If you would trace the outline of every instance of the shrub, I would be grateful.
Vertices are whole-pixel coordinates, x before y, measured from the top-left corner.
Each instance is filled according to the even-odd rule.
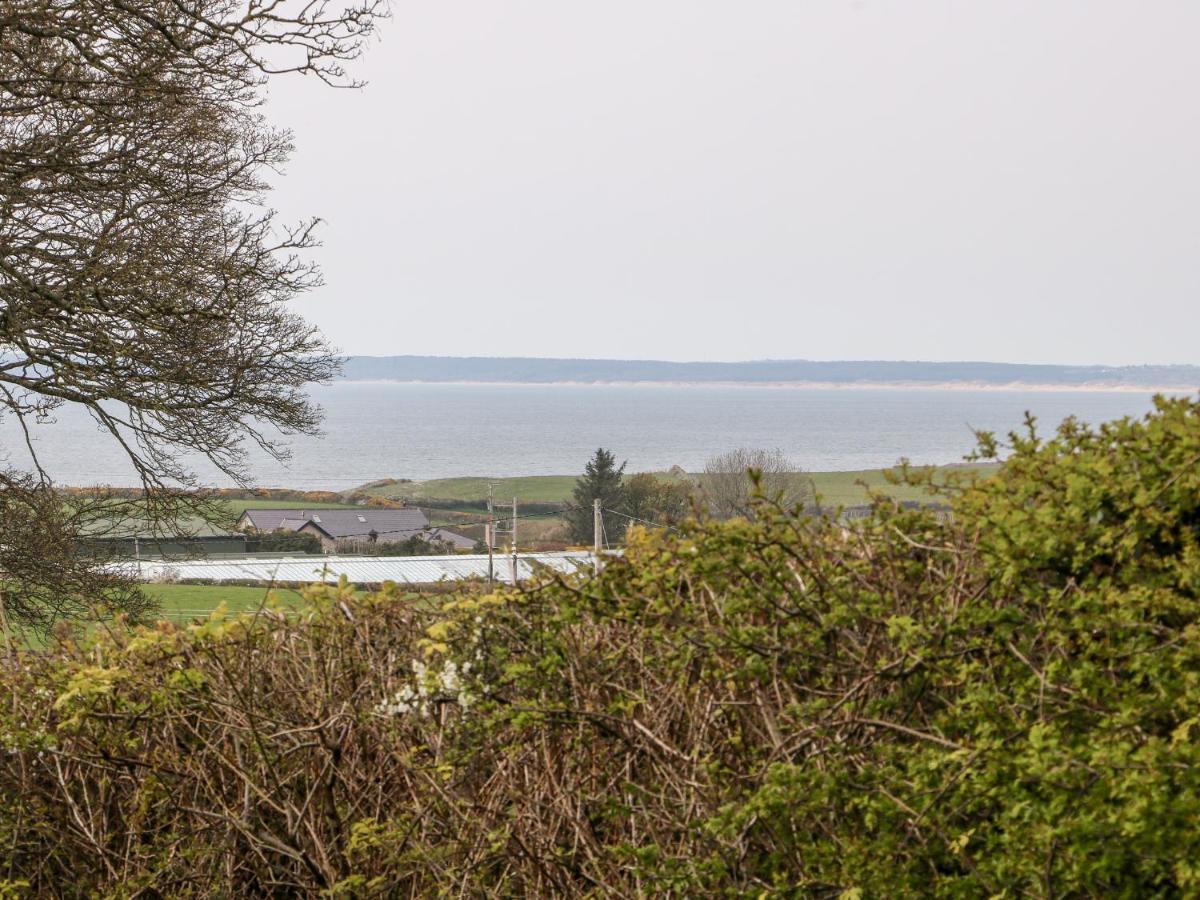
[[[21,659],[3,672],[0,736],[10,760],[0,771],[0,829],[9,875],[39,893],[134,894],[522,895],[1169,896],[1197,893],[1200,737],[1200,406],[1160,400],[1153,416],[1089,429],[1069,420],[1048,442],[1029,432],[1011,437],[1011,456],[995,477],[958,485],[948,518],[878,500],[875,515],[848,526],[760,503],[753,520],[682,524],[678,533],[633,531],[628,549],[597,577],[547,579],[522,591],[488,594],[467,586],[434,605],[385,590],[359,597],[346,585],[308,588],[308,609],[104,634]],[[983,435],[983,455],[999,454],[995,440]]]
[[[339,552],[346,552],[369,556],[411,556],[446,555],[455,553],[454,545],[447,541],[442,541],[425,534],[416,534],[403,540],[393,541],[366,541],[358,539],[350,539],[339,542]]]
[[[253,535],[247,542],[247,551],[252,552],[267,553],[290,552],[297,552],[311,554],[319,554],[323,552],[321,540],[314,534],[300,532],[284,529],[280,529],[258,537]]]

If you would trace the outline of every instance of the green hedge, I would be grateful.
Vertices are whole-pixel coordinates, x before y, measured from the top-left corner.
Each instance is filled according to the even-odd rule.
[[[1149,418],[1090,429],[1068,421],[1050,441],[1014,434],[1010,458],[995,476],[949,488],[955,514],[943,520],[881,500],[875,517],[849,525],[800,517],[762,502],[753,521],[687,524],[677,533],[639,533],[598,579],[554,580],[520,593],[463,591],[433,605],[387,590],[363,597],[346,585],[308,589],[309,608],[104,635],[17,659],[2,672],[0,838],[10,890],[78,896],[318,895],[336,896],[757,895],[848,897],[1178,896],[1199,893],[1200,818],[1200,406],[1163,400]],[[984,435],[983,456],[999,452]]]

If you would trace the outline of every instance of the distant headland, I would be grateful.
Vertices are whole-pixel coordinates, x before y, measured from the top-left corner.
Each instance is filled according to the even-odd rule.
[[[408,356],[354,356],[346,357],[342,380],[442,383],[575,384],[703,384],[955,389],[1187,391],[1200,390],[1200,365],[1149,365],[1133,366],[1016,364],[985,362],[857,361],[772,360],[737,362],[677,362],[646,360]]]

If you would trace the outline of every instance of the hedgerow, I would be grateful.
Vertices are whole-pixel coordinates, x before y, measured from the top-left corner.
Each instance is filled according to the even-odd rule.
[[[877,501],[875,516],[849,525],[804,517],[761,500],[751,520],[685,523],[677,532],[637,532],[602,572],[493,594],[474,588],[417,601],[391,587],[363,596],[347,585],[308,587],[302,613],[269,608],[254,615],[64,639],[52,652],[15,657],[1,675],[0,743],[9,758],[0,771],[0,838],[10,892],[122,897],[299,894],[335,896],[521,895],[996,896],[1179,896],[1200,893],[1200,630],[1200,405],[1161,399],[1152,415],[1090,429],[1068,420],[1050,440],[1014,433],[998,474],[952,488],[951,517]],[[1001,445],[984,435],[981,455],[999,456]]]

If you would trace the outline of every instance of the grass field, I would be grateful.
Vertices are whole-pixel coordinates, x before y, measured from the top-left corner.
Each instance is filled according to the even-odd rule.
[[[933,500],[923,487],[890,484],[885,475],[885,470],[862,470],[845,472],[823,472],[809,473],[824,506],[850,506],[864,504],[868,499],[868,490],[876,490],[901,500]],[[984,478],[998,467],[991,465],[956,465],[936,468],[935,480],[942,481],[952,473],[973,474]]]
[[[509,502],[515,496],[519,502],[564,502],[569,501],[576,477],[551,475],[507,478],[465,477],[401,483],[370,489],[372,495],[405,500],[418,506],[421,500],[472,502],[487,498],[489,480],[494,486],[494,497],[498,504]]]
[[[267,508],[307,509],[330,508],[356,508],[355,504],[324,502],[310,502],[294,500],[278,500],[254,498],[248,499],[228,498],[217,502],[229,513],[221,520],[207,523],[198,517],[182,517],[177,523],[182,533],[192,536],[214,536],[226,534],[246,509]],[[131,535],[136,530],[144,535],[149,534],[151,530],[148,524],[127,523],[123,518],[124,531]],[[96,531],[107,532],[113,523],[101,521],[92,526]]]
[[[161,617],[173,621],[184,621],[206,616],[223,601],[231,613],[258,609],[264,602],[269,590],[265,587],[235,585],[145,584],[142,589],[161,604]],[[274,593],[285,606],[300,603],[300,593],[290,589],[273,589]]]
[[[206,617],[221,604],[225,604],[230,614],[253,612],[263,605],[268,592],[267,588],[242,585],[143,584],[142,589],[161,604],[157,618],[181,624]],[[300,592],[292,589],[277,588],[272,591],[284,608],[296,607],[304,603]],[[414,604],[425,605],[439,602],[436,595],[413,593],[408,595]]]
[[[247,509],[270,508],[305,509],[328,508],[342,509],[349,508],[355,508],[354,504],[326,502],[316,502],[293,500],[249,499],[229,499],[224,501],[227,506],[233,514],[238,516]]]
[[[515,496],[519,503],[569,503],[577,476],[563,475],[502,478],[464,477],[395,484],[371,489],[371,493],[391,499],[402,499],[417,505],[426,500],[445,502],[477,502],[486,498],[490,480],[497,503],[505,503]],[[891,485],[887,481],[883,470],[852,471],[804,473],[805,477],[811,478],[824,506],[850,506],[866,502],[868,488],[879,490],[903,500],[918,500],[928,498],[922,489],[904,485]],[[985,474],[993,469],[989,466],[948,466],[938,468],[939,476],[952,471],[976,471]]]

